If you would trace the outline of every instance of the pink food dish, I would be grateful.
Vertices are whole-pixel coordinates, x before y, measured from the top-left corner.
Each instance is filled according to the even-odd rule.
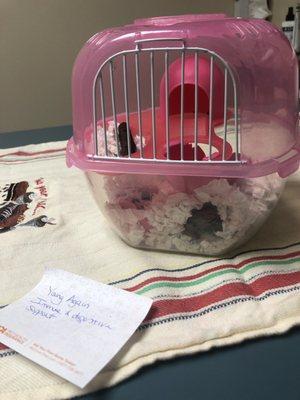
[[[262,20],[238,19],[216,14],[203,14],[143,19],[126,26],[106,30],[93,36],[82,49],[75,62],[72,81],[73,101],[73,136],[67,145],[67,166],[75,165],[86,174],[99,207],[113,228],[126,243],[139,248],[211,255],[223,254],[247,241],[261,226],[277,203],[284,186],[285,178],[299,168],[298,96],[298,63],[292,48],[282,33],[274,25]]]

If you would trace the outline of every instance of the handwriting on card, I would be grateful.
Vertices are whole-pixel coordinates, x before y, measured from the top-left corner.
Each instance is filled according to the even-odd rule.
[[[39,283],[28,293],[24,297],[5,307],[0,310],[0,342],[80,387],[84,387],[98,372],[108,364],[133,334],[148,312],[152,303],[151,299],[129,292],[59,269],[47,269]]]
[[[112,326],[108,323],[97,318],[92,314],[87,311],[90,307],[90,303],[74,295],[68,296],[66,297],[55,288],[49,286],[48,291],[43,297],[37,296],[29,300],[29,304],[26,305],[25,309],[36,317],[48,319],[55,319],[63,316],[71,319],[80,324],[85,324],[107,329],[111,330]]]

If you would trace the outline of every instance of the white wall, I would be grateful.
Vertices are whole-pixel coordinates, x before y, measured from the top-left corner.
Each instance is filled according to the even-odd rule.
[[[0,0],[0,133],[5,132],[71,124],[71,114],[70,77],[73,62],[77,53],[86,40],[95,33],[107,27],[126,24],[139,17],[206,12],[224,12],[232,16],[234,0],[75,0]]]

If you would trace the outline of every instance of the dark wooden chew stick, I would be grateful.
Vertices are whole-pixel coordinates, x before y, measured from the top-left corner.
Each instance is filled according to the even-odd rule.
[[[123,156],[128,156],[128,150],[127,131],[127,126],[126,122],[121,122],[118,127],[118,138],[120,146],[120,155]],[[132,136],[130,129],[129,128],[130,144],[130,150],[131,154],[135,153],[137,150],[137,148]]]

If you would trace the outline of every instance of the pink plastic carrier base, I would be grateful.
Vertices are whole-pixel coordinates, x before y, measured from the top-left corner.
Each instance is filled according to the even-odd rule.
[[[239,178],[256,177],[277,173],[284,178],[299,168],[298,95],[298,66],[296,57],[288,41],[276,27],[266,21],[230,18],[222,14],[162,17],[136,20],[132,25],[107,30],[94,35],[81,50],[74,65],[72,85],[73,95],[73,124],[74,134],[67,146],[67,166],[75,165],[83,170],[109,174],[119,173]]]

